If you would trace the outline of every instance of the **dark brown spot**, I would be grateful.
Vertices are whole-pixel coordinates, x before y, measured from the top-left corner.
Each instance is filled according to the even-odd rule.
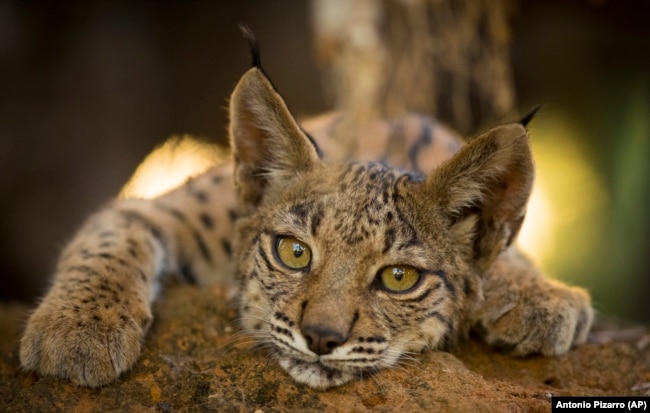
[[[200,218],[201,222],[205,228],[210,230],[214,228],[214,222],[212,218],[208,215],[206,213],[202,213],[201,215],[200,213]]]

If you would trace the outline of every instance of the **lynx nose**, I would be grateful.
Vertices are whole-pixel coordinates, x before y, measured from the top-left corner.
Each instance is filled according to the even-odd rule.
[[[337,347],[344,343],[347,338],[343,334],[328,327],[319,325],[309,325],[301,328],[301,331],[308,344],[309,349],[318,355],[324,355],[329,354]]]

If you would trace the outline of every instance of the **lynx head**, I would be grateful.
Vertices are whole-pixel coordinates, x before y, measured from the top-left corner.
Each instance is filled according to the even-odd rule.
[[[428,348],[446,348],[468,329],[465,311],[481,299],[481,274],[514,238],[523,219],[525,205],[530,191],[533,171],[527,133],[521,124],[499,126],[464,146],[457,155],[427,176],[416,176],[379,163],[333,163],[322,160],[316,144],[302,131],[260,67],[253,67],[242,77],[232,95],[230,105],[230,136],[235,159],[235,182],[243,215],[236,226],[236,245],[239,274],[242,280],[240,309],[243,326],[272,345],[274,357],[295,380],[315,388],[332,387],[398,363],[403,355]]]

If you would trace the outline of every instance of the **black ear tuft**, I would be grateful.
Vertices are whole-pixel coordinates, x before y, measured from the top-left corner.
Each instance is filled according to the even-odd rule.
[[[270,82],[273,89],[277,92],[275,85],[262,66],[261,61],[261,57],[259,45],[256,38],[254,33],[248,26],[244,24],[240,24],[239,27],[242,34],[247,41],[250,49],[252,62],[252,67],[257,68],[266,78]]]
[[[543,106],[541,105],[536,105],[528,111],[528,113],[518,122],[525,127],[527,127],[527,126],[541,108]]]
[[[257,68],[262,69],[261,62],[260,52],[258,43],[256,38],[252,30],[248,26],[244,24],[240,24],[239,28],[242,34],[247,41],[251,52],[252,66]]]

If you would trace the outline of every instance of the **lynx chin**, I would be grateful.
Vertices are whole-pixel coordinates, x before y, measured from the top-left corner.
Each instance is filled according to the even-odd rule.
[[[114,201],[89,217],[60,255],[51,288],[31,316],[21,339],[20,360],[26,369],[71,380],[80,385],[95,387],[114,381],[137,362],[152,316],[151,307],[162,277],[172,274],[187,282],[204,284],[234,279],[240,284],[238,299],[242,328],[265,342],[281,367],[296,381],[320,389],[336,386],[398,364],[405,355],[426,350],[449,350],[472,330],[489,344],[519,356],[535,353],[551,356],[563,353],[585,340],[594,316],[587,292],[544,277],[512,246],[524,218],[535,171],[524,121],[497,126],[465,144],[433,119],[414,115],[383,121],[356,136],[356,152],[348,154],[330,132],[341,114],[327,114],[299,125],[263,70],[253,35],[245,30],[253,52],[253,66],[241,77],[230,98],[230,155],[177,188],[152,199],[127,198]]]

